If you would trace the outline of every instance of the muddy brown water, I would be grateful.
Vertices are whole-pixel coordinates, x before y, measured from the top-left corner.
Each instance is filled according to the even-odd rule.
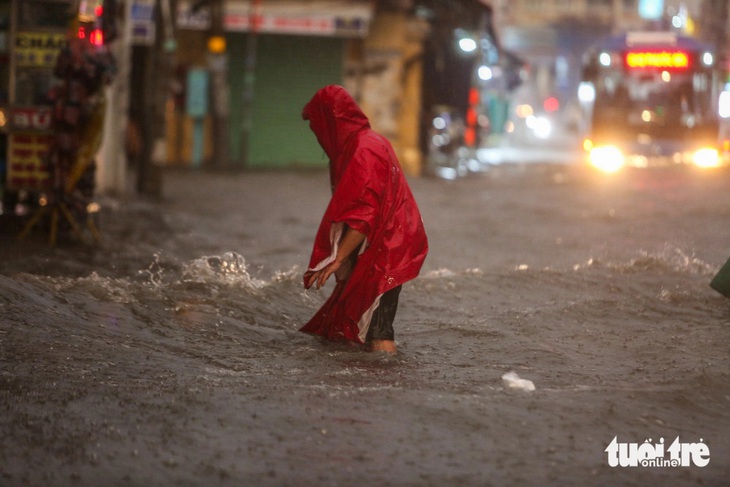
[[[727,485],[730,469],[730,301],[708,287],[709,280],[730,255],[730,171],[700,174],[691,170],[644,171],[603,179],[572,166],[497,167],[489,173],[455,181],[421,178],[410,180],[429,234],[431,252],[420,277],[404,287],[396,324],[398,356],[370,354],[346,345],[325,343],[297,332],[330,291],[304,291],[300,282],[316,227],[328,198],[325,172],[164,173],[165,196],[160,200],[102,198],[102,244],[91,247],[68,242],[50,249],[39,234],[19,243],[8,228],[1,237],[0,306],[0,485],[162,486],[211,485],[576,486],[599,485]],[[704,443],[710,453],[707,466],[611,467],[607,450],[613,439],[628,444]],[[535,384],[532,393],[509,388],[500,377],[511,370]]]

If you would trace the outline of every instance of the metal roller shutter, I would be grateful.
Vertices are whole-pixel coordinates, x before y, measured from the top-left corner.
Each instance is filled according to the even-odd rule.
[[[341,38],[325,37],[274,35],[259,35],[257,42],[257,60],[255,76],[253,110],[248,163],[251,168],[274,168],[300,166],[314,167],[327,165],[327,159],[308,126],[301,118],[301,110],[318,88],[330,84],[342,84],[345,41]],[[233,161],[240,160],[240,142],[243,117],[241,113],[246,34],[229,34],[229,70],[231,97],[231,157]]]

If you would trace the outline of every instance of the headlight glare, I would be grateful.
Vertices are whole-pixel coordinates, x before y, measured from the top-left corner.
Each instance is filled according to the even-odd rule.
[[[697,166],[703,168],[712,168],[720,166],[720,158],[717,149],[707,147],[697,150],[693,155],[693,163]]]
[[[614,173],[620,170],[625,165],[625,157],[619,148],[612,146],[599,146],[591,149],[589,155],[589,161],[592,166],[606,173]]]

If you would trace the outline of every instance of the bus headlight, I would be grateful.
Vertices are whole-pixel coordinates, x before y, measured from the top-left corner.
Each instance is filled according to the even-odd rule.
[[[528,128],[532,129],[535,136],[541,139],[547,139],[550,137],[552,130],[552,125],[549,119],[545,117],[535,116],[533,115],[526,118],[526,124]]]
[[[592,166],[606,173],[614,173],[621,169],[625,163],[625,158],[620,149],[614,146],[599,146],[591,149],[589,155],[589,161]]]
[[[704,168],[712,168],[720,166],[720,158],[717,149],[707,147],[697,150],[693,155],[692,159],[694,164],[699,167]]]

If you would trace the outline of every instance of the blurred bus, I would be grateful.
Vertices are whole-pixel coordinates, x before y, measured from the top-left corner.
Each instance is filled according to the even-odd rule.
[[[586,115],[584,147],[590,164],[603,171],[614,172],[624,167],[647,167],[661,165],[692,164],[701,167],[716,167],[725,163],[725,158],[720,155],[720,133],[719,100],[723,85],[723,75],[717,65],[717,55],[711,47],[695,39],[667,32],[636,32],[608,38],[589,51],[584,60],[582,82],[579,88],[579,99]]]

